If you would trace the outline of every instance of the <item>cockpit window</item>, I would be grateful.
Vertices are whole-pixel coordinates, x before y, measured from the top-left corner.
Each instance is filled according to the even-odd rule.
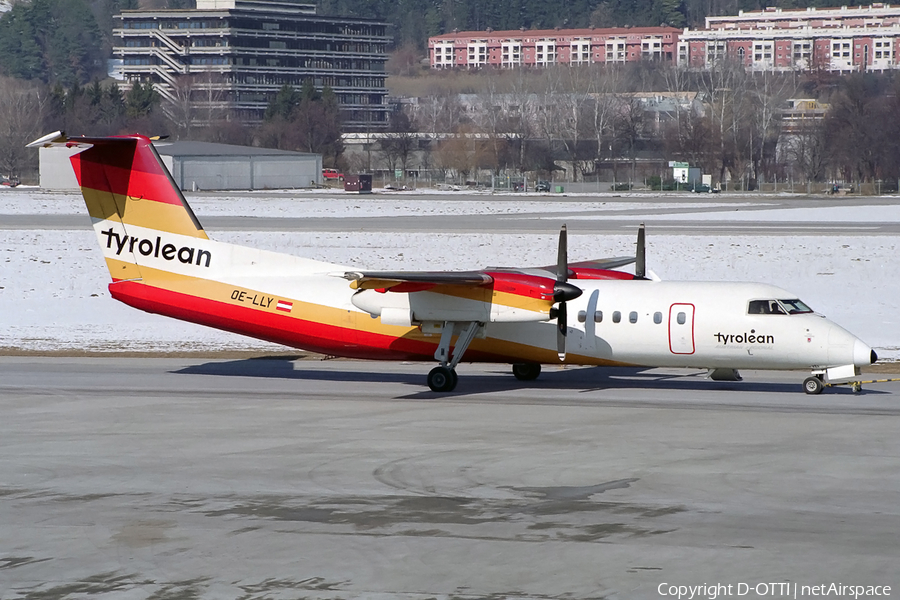
[[[767,300],[753,300],[749,302],[748,309],[748,314],[784,315],[807,314],[813,313],[813,310],[804,303],[798,299],[781,299],[779,300],[769,299]]]
[[[804,314],[813,313],[813,310],[800,300],[798,299],[781,299],[779,301],[784,307],[790,315],[799,314]]]
[[[777,300],[771,299],[769,300],[754,300],[750,301],[748,309],[748,314],[775,314],[782,315],[786,314]]]

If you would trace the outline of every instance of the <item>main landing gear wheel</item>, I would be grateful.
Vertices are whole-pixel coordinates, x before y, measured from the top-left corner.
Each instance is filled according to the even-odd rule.
[[[517,363],[512,365],[512,372],[517,379],[523,381],[529,381],[537,379],[541,372],[541,365],[536,363]]]
[[[435,392],[449,392],[455,389],[458,379],[455,370],[442,366],[438,366],[430,371],[427,378],[427,382],[430,389]]]
[[[823,391],[824,387],[824,383],[819,377],[812,376],[805,379],[803,383],[804,390],[806,394],[814,395],[819,394]]]

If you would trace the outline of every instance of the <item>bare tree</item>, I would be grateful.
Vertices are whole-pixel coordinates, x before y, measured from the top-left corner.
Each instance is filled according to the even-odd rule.
[[[231,120],[225,94],[226,85],[221,74],[208,70],[202,72],[178,77],[173,88],[174,101],[165,103],[164,109],[175,128],[178,136],[182,138],[200,137],[206,139],[215,124]]]
[[[41,95],[39,88],[30,83],[16,79],[0,77],[0,173],[12,177],[20,177],[25,174],[37,171],[37,150],[24,148],[27,144],[42,135],[45,97]]]
[[[510,85],[509,102],[507,106],[509,130],[512,138],[510,141],[517,145],[514,162],[516,167],[521,171],[526,169],[529,139],[533,137],[536,131],[535,116],[537,102],[530,79],[524,69],[517,69],[513,75]]]
[[[442,119],[447,101],[447,97],[443,95],[431,95],[419,99],[413,111],[412,120],[420,131],[427,132],[434,136],[440,133],[444,133]]]
[[[755,177],[759,179],[761,175],[772,175],[772,164],[776,159],[776,148],[780,133],[780,120],[788,99],[795,96],[798,86],[794,73],[780,74],[764,71],[753,76],[748,87],[751,117],[746,123],[749,134],[749,155]]]
[[[536,122],[539,133],[547,149],[552,153],[554,141],[561,138],[561,121],[563,117],[563,110],[560,105],[564,93],[563,76],[563,67],[556,66],[544,69],[541,74],[539,93],[539,105],[536,114]]]
[[[623,146],[628,149],[628,153],[631,160],[631,183],[634,183],[636,167],[636,149],[637,143],[644,133],[644,109],[638,97],[633,94],[626,94],[619,97],[619,109],[614,122],[616,137]]]
[[[173,125],[178,139],[189,139],[196,119],[196,109],[192,97],[195,86],[194,75],[182,75],[177,78],[173,87],[172,94],[174,100],[167,104],[165,111]]]
[[[414,125],[402,109],[394,111],[391,115],[388,130],[380,142],[382,153],[393,170],[398,163],[405,176],[411,156],[418,144],[418,137]]]
[[[562,142],[566,150],[569,160],[573,167],[573,180],[577,181],[579,172],[583,175],[585,171],[585,167],[582,142],[585,138],[590,136],[590,126],[591,115],[589,110],[592,86],[594,82],[589,69],[585,66],[575,66],[567,68],[563,75],[563,92],[557,104],[560,119],[559,126]]]
[[[455,171],[463,180],[467,179],[470,173],[474,168],[474,158],[469,141],[465,135],[454,135],[443,140],[439,143],[434,155],[436,167],[446,174],[448,171]]]
[[[506,166],[507,138],[510,126],[509,121],[509,95],[498,92],[495,78],[490,78],[484,90],[479,96],[479,108],[476,126],[486,137],[486,146],[491,155],[489,163],[495,174],[499,174],[500,169]]]
[[[689,109],[685,110],[678,108],[678,115],[663,132],[665,140],[665,146],[670,156],[686,161],[693,165],[700,166],[706,172],[711,172],[714,165],[709,155],[717,149],[710,144],[714,138],[711,134],[710,119],[699,111]]]
[[[843,83],[842,88],[833,98],[825,120],[828,144],[836,161],[845,173],[858,181],[870,179],[876,175],[882,155],[881,148],[890,142],[890,123],[886,120],[877,84],[872,78],[857,75],[847,78]]]
[[[796,166],[804,176],[807,182],[820,182],[826,179],[829,160],[829,155],[824,126],[821,121],[811,119],[802,121],[796,130],[783,137],[782,151],[786,159]]]
[[[592,99],[589,109],[589,125],[592,135],[596,141],[596,161],[602,161],[604,155],[612,159],[612,141],[614,137],[613,123],[615,118],[617,102],[616,97],[621,88],[621,69],[615,65],[611,65],[605,68],[597,66],[592,67],[591,95]]]
[[[719,172],[719,180],[724,182],[726,170],[739,178],[745,171],[745,156],[741,151],[742,125],[746,125],[746,109],[747,99],[745,85],[746,79],[743,67],[725,57],[709,66],[700,79],[700,88],[708,107],[708,114],[711,126],[709,131],[718,147],[715,157],[716,166]]]

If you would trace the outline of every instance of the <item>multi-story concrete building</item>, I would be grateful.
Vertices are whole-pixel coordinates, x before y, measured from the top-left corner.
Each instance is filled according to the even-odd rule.
[[[121,59],[126,84],[137,81],[152,83],[174,111],[181,105],[192,106],[196,120],[221,109],[233,110],[247,123],[260,123],[270,98],[285,84],[298,89],[309,79],[320,90],[327,85],[335,91],[342,110],[345,129],[351,131],[377,130],[386,127],[388,111],[385,67],[388,38],[385,23],[366,19],[318,16],[313,5],[297,0],[197,0],[197,10],[128,10],[119,15],[120,25],[114,32],[118,42],[113,52]]]
[[[652,59],[669,61],[693,68],[702,69],[726,59],[759,71],[822,70],[835,72],[880,71],[900,68],[900,6],[876,3],[868,6],[794,9],[767,8],[761,11],[741,12],[736,16],[707,17],[705,29],[679,30],[663,27],[635,28],[461,32],[432,37],[429,41],[431,67],[438,68],[493,66],[503,68],[523,66],[538,67],[556,64],[616,63]]]
[[[631,28],[490,31],[482,32],[457,32],[429,38],[429,52],[432,68],[477,67],[492,66],[502,68],[512,68],[522,66],[547,66],[555,64],[621,63],[644,60],[674,60],[680,30],[668,27],[637,27]]]

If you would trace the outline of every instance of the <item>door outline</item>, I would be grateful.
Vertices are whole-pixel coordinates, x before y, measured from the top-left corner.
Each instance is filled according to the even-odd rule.
[[[689,303],[675,303],[670,306],[668,326],[669,347],[671,354],[684,355],[690,355],[695,353],[695,333],[694,328],[695,306]],[[676,307],[688,307],[682,311],[688,314],[685,325],[690,326],[690,340],[689,351],[676,351],[673,342],[673,325],[676,327],[683,327],[684,325],[678,325],[676,319]]]

